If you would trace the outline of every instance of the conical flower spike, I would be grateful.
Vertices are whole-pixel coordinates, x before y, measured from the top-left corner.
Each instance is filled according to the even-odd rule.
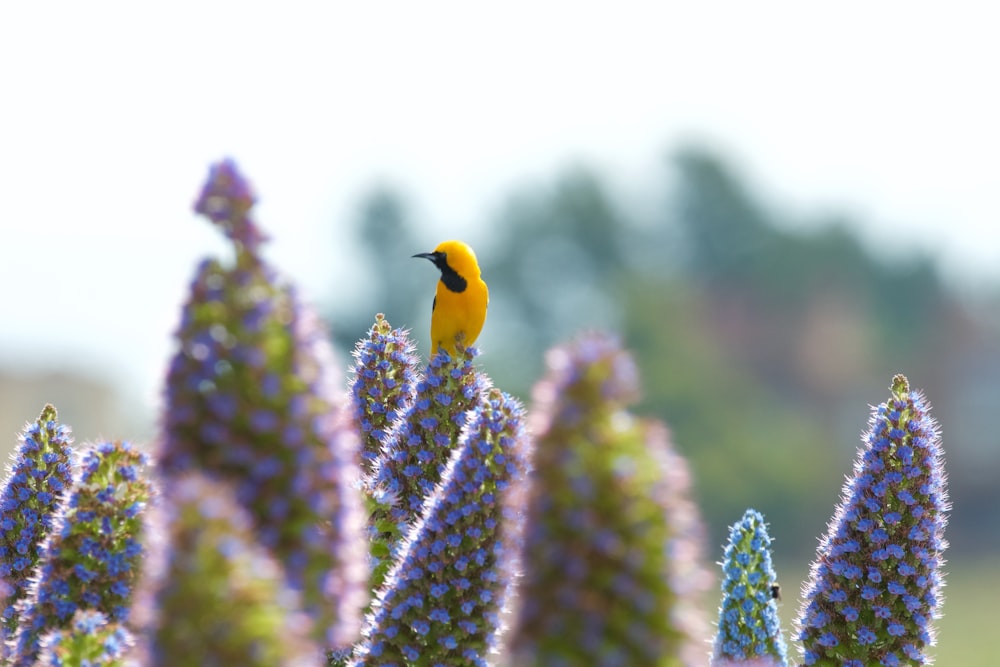
[[[787,667],[786,646],[781,631],[776,601],[778,586],[771,559],[771,540],[764,520],[759,512],[748,508],[741,520],[732,526],[723,561],[722,602],[711,667],[744,667],[748,664],[765,664],[771,667]]]
[[[624,410],[637,396],[637,371],[630,357],[609,337],[591,335],[548,353],[548,376],[536,387],[532,430],[536,434],[535,469],[527,502],[524,534],[523,577],[517,597],[521,607],[509,634],[508,664],[520,667],[559,665],[675,665],[704,663],[703,635],[692,634],[698,620],[693,612],[707,579],[699,558],[702,532],[693,503],[687,497],[686,465],[670,448],[664,428],[636,420]]]
[[[85,452],[81,462],[81,478],[75,485],[61,521],[62,525],[51,534],[44,547],[37,580],[33,584],[26,599],[19,632],[14,666],[29,667],[37,657],[40,636],[50,630],[68,628],[77,609],[99,611],[113,621],[124,622],[128,620],[133,588],[143,559],[143,514],[152,492],[150,482],[146,476],[147,457],[125,442],[104,442]]]
[[[239,665],[243,667],[302,667],[325,664],[323,652],[308,639],[310,624],[298,606],[299,596],[288,589],[282,568],[256,541],[249,513],[237,504],[228,485],[193,471],[167,481],[161,505],[153,510],[166,538],[163,552],[155,553],[139,591],[137,603],[143,614],[150,616],[143,663],[150,667],[188,664],[195,655],[199,665]]]
[[[453,360],[443,349],[431,360],[424,378],[418,380],[415,398],[389,434],[383,451],[376,463],[376,470],[365,482],[366,492],[373,501],[374,509],[370,519],[369,532],[373,539],[371,550],[376,559],[372,575],[373,589],[377,589],[397,553],[400,541],[420,515],[426,500],[434,491],[457,444],[460,431],[470,410],[482,401],[482,396],[488,385],[488,380],[472,366],[472,361],[479,352],[474,348],[459,348]]]
[[[429,500],[424,515],[407,536],[400,559],[392,570],[374,603],[352,665],[485,665],[495,646],[517,558],[515,539],[520,515],[510,492],[526,475],[528,464],[527,440],[523,428],[523,409],[516,401],[494,388],[485,400],[474,409],[437,490]]]
[[[0,579],[10,588],[3,606],[2,655],[7,656],[7,640],[15,635],[19,619],[18,604],[26,595],[30,577],[34,572],[39,560],[41,544],[51,530],[59,507],[72,484],[72,438],[68,427],[58,424],[56,410],[50,405],[46,405],[38,419],[25,427],[7,477],[0,492]]]
[[[948,506],[942,455],[936,423],[928,414],[929,407],[920,392],[911,391],[906,378],[898,374],[893,380],[890,399],[875,409],[852,475],[843,488],[841,502],[820,545],[804,593],[805,597],[797,622],[797,634],[804,650],[803,664],[835,667],[902,667],[928,664],[925,648],[934,644],[933,620],[940,616],[943,553],[947,545],[943,537]]]
[[[198,208],[218,222],[237,243],[235,266],[226,266],[215,260],[203,262],[196,275],[177,336],[178,348],[168,372],[164,441],[158,456],[164,473],[170,477],[198,468],[233,483],[237,499],[251,514],[259,539],[283,565],[292,588],[301,594],[306,611],[316,624],[312,637],[326,647],[348,646],[356,639],[369,591],[361,496],[357,488],[359,439],[354,431],[327,334],[313,311],[301,302],[292,287],[281,280],[256,252],[260,235],[249,221],[249,188],[230,162],[214,166]]]
[[[364,473],[369,476],[374,470],[376,461],[383,449],[389,431],[395,421],[408,410],[414,400],[415,383],[418,378],[418,360],[413,343],[405,330],[393,329],[380,312],[366,337],[358,342],[353,354],[355,362],[351,391],[355,416],[363,437],[362,464]]]

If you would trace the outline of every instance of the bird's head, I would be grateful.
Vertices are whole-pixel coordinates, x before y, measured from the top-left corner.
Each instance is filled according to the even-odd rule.
[[[478,278],[481,274],[475,253],[469,245],[461,241],[455,240],[449,240],[441,243],[430,253],[420,253],[413,256],[428,259],[441,271],[443,275],[453,272],[466,279]]]

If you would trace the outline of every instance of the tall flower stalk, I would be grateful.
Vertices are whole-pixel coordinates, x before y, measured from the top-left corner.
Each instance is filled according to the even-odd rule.
[[[360,645],[356,649],[352,665],[485,665],[497,643],[517,557],[516,536],[520,515],[511,492],[524,479],[528,468],[528,444],[523,425],[523,409],[517,401],[493,388],[472,412],[437,489],[429,499],[422,517],[408,534],[400,556],[374,601]]]
[[[923,665],[929,662],[926,649],[935,643],[933,622],[940,615],[945,523],[948,504],[941,446],[936,423],[929,415],[929,406],[921,393],[911,390],[905,376],[894,376],[889,400],[875,408],[850,480],[843,487],[841,502],[818,549],[797,624],[805,665],[848,667]]]
[[[357,488],[359,441],[351,421],[327,334],[316,315],[259,255],[264,237],[251,217],[255,196],[231,160],[213,166],[195,209],[216,223],[233,242],[236,257],[232,266],[208,259],[198,269],[177,335],[178,349],[169,367],[163,443],[158,458],[167,477],[198,468],[223,478],[234,485],[236,498],[251,514],[259,541],[282,563],[291,587],[302,595],[304,608],[315,623],[313,638],[330,648],[350,645],[356,638],[368,592],[361,498]]]
[[[82,457],[80,479],[75,483],[59,527],[51,533],[44,547],[37,577],[26,597],[13,665],[29,667],[38,655],[40,635],[51,630],[68,628],[74,613],[81,609],[98,611],[114,622],[128,622],[133,590],[144,555],[143,514],[153,491],[146,472],[147,457],[126,442],[104,442],[86,451]]]
[[[350,389],[356,422],[362,434],[362,468],[364,474],[371,476],[393,425],[412,405],[416,391],[415,384],[420,377],[415,347],[406,330],[393,328],[380,312],[366,336],[357,343],[353,354],[355,361]]]
[[[787,667],[786,645],[782,635],[776,602],[779,590],[771,558],[771,539],[762,515],[754,509],[747,509],[740,521],[732,525],[723,560],[722,599],[711,667],[742,667],[750,663],[768,665],[772,667]]]
[[[53,528],[57,513],[72,484],[72,436],[68,427],[58,423],[56,409],[47,404],[36,421],[26,426],[22,434],[7,477],[0,492],[0,579],[8,589],[3,602],[3,619],[0,655],[7,656],[8,642],[16,633],[19,620],[19,604],[26,596],[32,575],[39,561],[42,542]]]
[[[483,395],[489,384],[488,379],[475,369],[472,362],[478,352],[475,347],[458,348],[453,359],[444,349],[432,358],[423,377],[417,381],[415,397],[388,435],[373,473],[365,479],[365,489],[374,506],[369,521],[369,533],[372,537],[371,553],[377,558],[372,575],[373,590],[379,588],[389,567],[398,554],[402,539],[418,519],[426,501],[434,491],[457,444],[460,432],[470,411],[481,403]]]
[[[705,583],[705,573],[699,562],[701,527],[687,493],[686,466],[671,450],[663,427],[635,419],[624,408],[638,396],[637,372],[631,358],[611,338],[594,334],[548,353],[548,377],[536,387],[533,430],[536,435],[535,470],[527,501],[519,612],[507,640],[509,665],[675,665],[704,663],[703,637],[696,634],[692,611]]]

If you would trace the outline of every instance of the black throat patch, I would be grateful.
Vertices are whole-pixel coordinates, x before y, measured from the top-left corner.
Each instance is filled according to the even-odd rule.
[[[445,253],[434,253],[434,264],[438,267],[441,272],[441,282],[451,291],[457,293],[463,292],[467,287],[467,283],[466,279],[456,272],[447,262]]]

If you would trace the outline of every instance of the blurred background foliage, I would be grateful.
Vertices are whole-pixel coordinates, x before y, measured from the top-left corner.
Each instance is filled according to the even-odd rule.
[[[479,343],[483,365],[497,385],[528,400],[546,348],[584,328],[616,329],[635,353],[643,374],[644,412],[667,420],[678,448],[690,459],[713,546],[724,544],[726,527],[749,505],[761,510],[771,524],[779,560],[810,558],[853,459],[870,405],[885,400],[892,374],[902,372],[927,393],[942,424],[955,511],[949,530],[950,541],[965,553],[983,555],[1000,546],[1000,494],[993,483],[1000,465],[988,407],[1000,405],[1000,341],[995,326],[942,280],[930,256],[907,256],[908,238],[894,248],[869,247],[858,233],[865,221],[834,215],[794,220],[762,202],[722,156],[694,145],[673,153],[664,168],[664,197],[654,206],[629,205],[598,172],[579,165],[568,169],[549,182],[515,191],[487,225],[470,223],[466,239],[475,246],[492,296],[487,324]],[[328,314],[340,347],[347,352],[381,311],[394,326],[409,327],[425,348],[435,272],[407,258],[438,244],[403,192],[383,183],[364,199],[352,224],[364,272],[356,278],[368,296],[346,311],[340,301]]]

